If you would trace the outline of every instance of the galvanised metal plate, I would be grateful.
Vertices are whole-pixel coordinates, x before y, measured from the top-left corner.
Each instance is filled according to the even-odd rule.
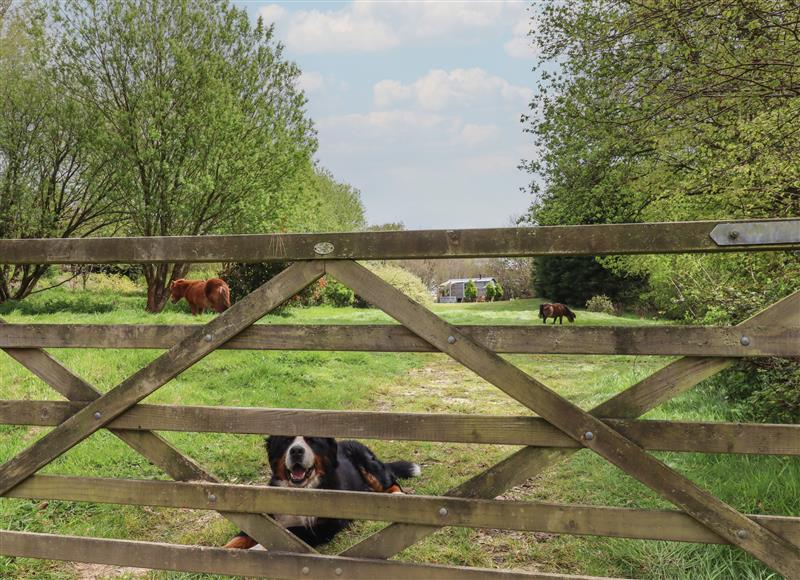
[[[329,242],[321,242],[314,245],[314,250],[316,254],[321,255],[326,255],[331,253],[334,249],[334,245]]]
[[[800,220],[785,220],[772,222],[744,222],[720,224],[714,227],[710,235],[713,240],[720,246],[751,245],[769,245],[792,244],[800,243]]]

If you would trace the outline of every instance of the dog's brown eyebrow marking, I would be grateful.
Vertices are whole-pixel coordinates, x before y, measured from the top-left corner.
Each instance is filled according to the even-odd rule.
[[[285,463],[286,457],[286,451],[281,456],[277,466],[275,476],[279,479],[283,480],[287,480],[286,467]]]
[[[326,472],[325,465],[323,461],[322,457],[315,452],[314,454],[315,462],[315,468],[317,472],[320,477],[324,476]]]

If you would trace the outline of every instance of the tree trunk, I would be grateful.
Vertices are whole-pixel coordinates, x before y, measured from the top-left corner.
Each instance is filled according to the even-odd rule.
[[[173,280],[184,277],[189,269],[189,265],[182,263],[176,263],[174,264],[149,264],[144,266],[144,275],[147,282],[147,298],[146,311],[153,313],[159,313],[164,309],[170,296],[170,285]]]
[[[48,265],[26,265],[24,266],[9,266],[5,267],[0,270],[0,303],[10,300],[21,300],[27,297],[33,291],[43,275],[47,272]]]

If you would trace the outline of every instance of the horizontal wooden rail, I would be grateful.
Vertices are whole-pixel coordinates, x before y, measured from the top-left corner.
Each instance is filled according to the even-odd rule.
[[[464,257],[500,257],[546,255],[597,255],[789,250],[800,249],[797,239],[782,243],[716,243],[710,236],[715,227],[724,224],[750,224],[789,223],[797,220],[713,221],[512,228],[378,232],[207,236],[0,240],[0,262],[5,264],[209,262],[249,262],[330,259],[432,259]]]
[[[494,580],[604,580],[597,577],[434,565],[414,564],[401,562],[317,555],[303,555],[274,551],[242,550],[123,540],[115,540],[0,530],[0,555],[104,564],[177,571],[292,580],[303,578],[326,580],[337,578],[364,580],[403,578],[409,580]]]
[[[682,512],[670,510],[651,510],[515,501],[506,501],[323,490],[296,490],[278,487],[118,479],[51,476],[33,476],[6,494],[13,498],[59,500],[175,508],[208,509],[234,512],[283,514],[399,522],[429,525],[500,529],[690,542],[723,544],[727,542]],[[800,518],[754,515],[748,516],[794,542],[800,541]]]
[[[502,353],[555,354],[598,354],[745,357],[760,356],[800,356],[800,329],[775,326],[727,327],[669,326],[562,326],[558,325],[500,326],[465,325],[457,328],[492,350]],[[401,325],[284,325],[260,324],[247,329],[220,347],[224,349],[265,350],[319,350],[385,352],[438,352],[433,346]],[[194,325],[92,325],[70,324],[6,324],[0,334],[0,348],[148,348],[167,349],[186,337],[198,327]]]
[[[303,434],[309,436],[352,437],[371,439],[428,441],[465,443],[519,445],[570,448],[580,448],[579,444],[541,418],[525,416],[495,416],[407,413],[392,413],[227,407],[147,405],[139,404],[107,426],[114,429],[255,434]],[[626,419],[602,419],[607,423],[646,449],[656,451],[757,454],[764,455],[800,455],[800,425],[787,425],[630,420]],[[58,425],[83,407],[82,403],[38,401],[0,401],[0,424],[51,426]]]

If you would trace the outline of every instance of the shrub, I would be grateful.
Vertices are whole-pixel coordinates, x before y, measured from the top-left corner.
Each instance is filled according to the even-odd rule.
[[[603,313],[612,315],[615,314],[615,308],[610,298],[603,294],[602,294],[591,297],[586,303],[586,309],[591,312]]]
[[[404,293],[418,303],[425,305],[429,305],[433,303],[433,298],[428,289],[419,277],[407,270],[397,265],[383,262],[370,262],[363,265],[379,277]],[[356,300],[356,305],[361,307],[366,306],[366,302],[359,297]]]
[[[272,278],[287,267],[287,263],[270,262],[250,264],[237,263],[227,265],[220,275],[230,285],[232,301],[238,300]],[[318,305],[323,303],[335,306],[350,306],[367,307],[366,302],[354,294],[352,290],[329,276],[325,276],[302,291],[292,299],[293,303],[308,306]],[[366,263],[366,267],[381,278],[394,286],[416,301],[425,304],[430,304],[433,300],[421,279],[410,272],[398,266],[385,263]]]
[[[486,287],[485,292],[485,296],[487,301],[493,301],[496,296],[496,288],[494,282],[489,282]]]
[[[718,374],[707,382],[707,387],[722,395],[730,405],[729,416],[734,420],[782,423],[800,423],[800,361],[775,358],[765,358],[739,361],[732,367]]]
[[[260,286],[274,277],[289,265],[283,262],[265,262],[263,263],[232,263],[226,265],[220,275],[229,285],[231,293],[231,301],[236,302]]]
[[[465,286],[464,291],[465,300],[472,302],[476,300],[477,294],[477,290],[476,286],[472,280],[469,280]]]
[[[86,289],[103,292],[110,292],[116,294],[134,294],[143,290],[130,278],[124,275],[112,274],[91,274],[86,285]]]
[[[496,282],[494,285],[494,299],[497,300],[502,300],[504,296],[505,291],[500,282]]]
[[[646,281],[641,277],[618,275],[607,269],[593,257],[541,256],[535,258],[532,275],[534,295],[538,297],[552,297],[567,304],[583,304],[594,295],[603,294],[620,303],[630,303],[635,301],[646,286]]]
[[[350,288],[342,284],[330,276],[326,276],[326,282],[323,288],[321,298],[323,303],[338,307],[342,307],[353,306],[355,299],[355,294]]]

